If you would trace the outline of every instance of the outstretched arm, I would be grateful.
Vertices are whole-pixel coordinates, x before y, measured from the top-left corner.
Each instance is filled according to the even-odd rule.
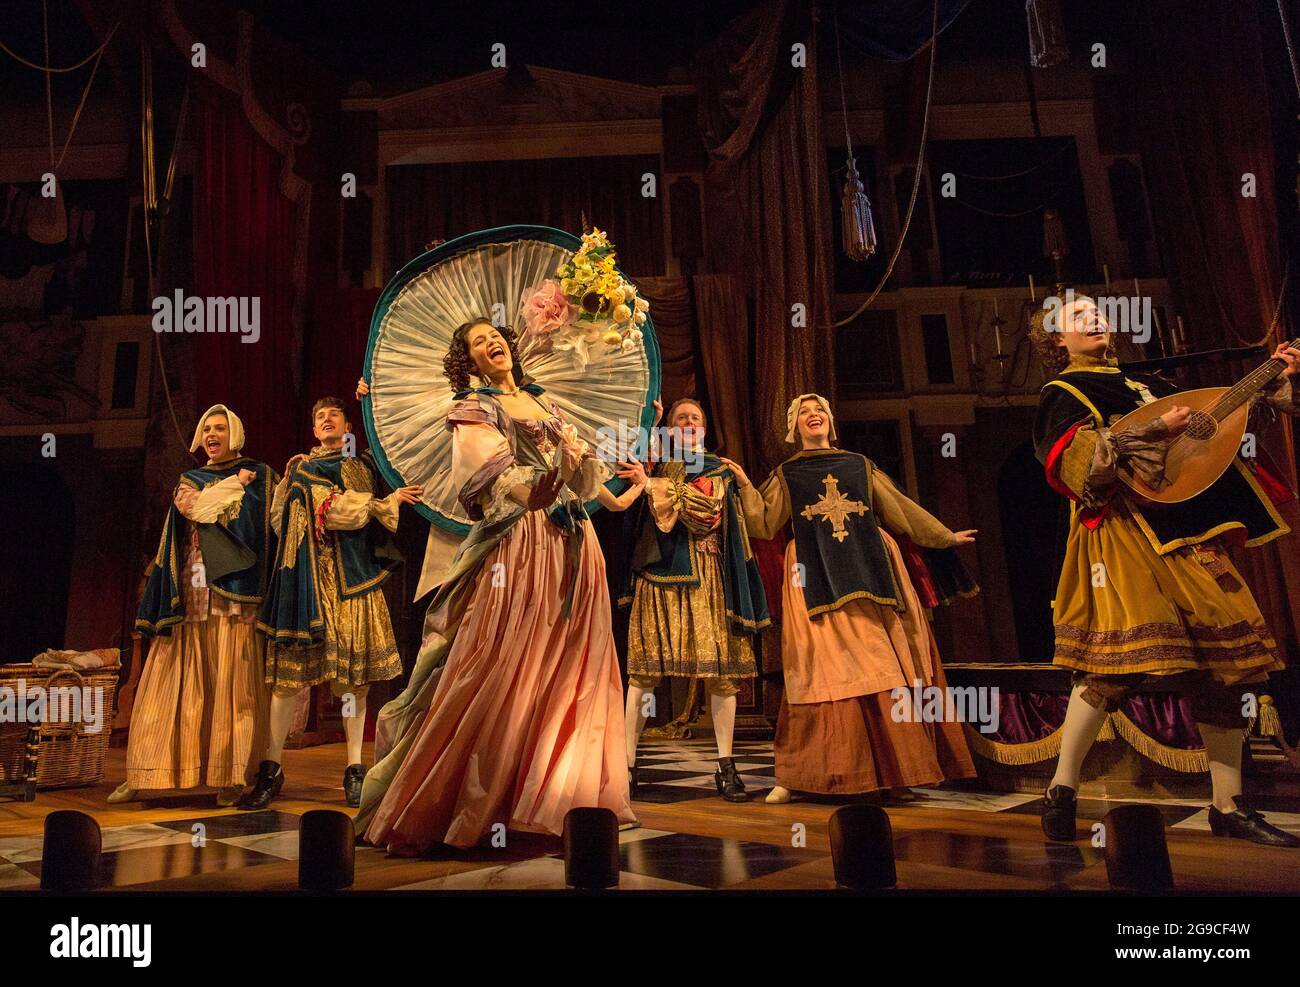
[[[927,548],[947,548],[974,542],[975,529],[953,532],[927,511],[900,491],[881,470],[873,470],[872,494],[873,506],[883,525],[893,533],[904,535],[917,544]]]

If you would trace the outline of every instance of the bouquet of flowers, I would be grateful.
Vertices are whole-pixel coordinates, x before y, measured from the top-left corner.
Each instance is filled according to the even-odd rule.
[[[581,367],[585,366],[595,347],[618,348],[628,353],[640,346],[649,305],[616,269],[616,250],[602,230],[594,229],[582,237],[582,247],[556,269],[557,279],[546,279],[525,294],[522,305],[522,316],[528,336],[543,348],[570,352]]]

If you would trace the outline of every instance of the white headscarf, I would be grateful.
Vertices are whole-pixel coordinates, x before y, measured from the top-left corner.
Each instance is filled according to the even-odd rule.
[[[828,420],[829,426],[829,437],[833,439],[837,438],[833,414],[826,398],[814,393],[807,393],[797,396],[790,404],[787,411],[787,433],[785,439],[786,443],[795,444],[797,435],[797,419],[800,406],[805,399],[815,399],[821,406]]]
[[[245,432],[240,418],[223,404],[216,404],[211,407],[199,418],[190,449],[191,453],[197,452],[202,444],[202,432],[203,426],[207,419],[215,414],[222,414],[227,418],[229,427],[229,444],[232,452],[239,452],[243,447],[245,440]]]

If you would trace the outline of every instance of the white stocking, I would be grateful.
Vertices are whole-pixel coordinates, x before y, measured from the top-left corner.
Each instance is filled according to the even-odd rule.
[[[722,696],[714,694],[711,697],[711,714],[715,735],[718,757],[725,758],[732,756],[734,729],[737,705],[736,695]]]
[[[1049,788],[1063,785],[1077,792],[1082,765],[1107,715],[1106,710],[1093,707],[1082,698],[1086,686],[1080,685],[1074,688],[1070,696],[1062,732],[1062,742],[1055,774],[1049,784]]]
[[[367,708],[366,695],[364,691],[358,690],[356,694],[354,716],[344,718],[344,723],[347,751],[347,765],[362,763],[362,750]]]
[[[1241,771],[1243,740],[1243,728],[1226,728],[1198,722],[1197,727],[1205,744],[1211,777],[1213,805],[1221,812],[1229,813],[1236,810],[1234,799],[1242,794],[1242,780]]]
[[[270,705],[268,746],[265,759],[280,763],[282,759],[284,746],[291,728],[300,692],[282,696],[279,692],[273,692]]]

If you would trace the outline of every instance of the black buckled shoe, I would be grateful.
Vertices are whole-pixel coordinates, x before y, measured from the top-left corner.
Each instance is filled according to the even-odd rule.
[[[1075,790],[1063,785],[1059,785],[1046,790],[1044,797],[1044,810],[1042,816],[1042,827],[1045,834],[1050,840],[1068,842],[1076,840],[1076,811],[1077,807]]]
[[[260,763],[253,787],[235,803],[239,809],[254,810],[263,809],[280,794],[284,783],[284,774],[280,764],[270,760],[265,760]]]
[[[722,798],[731,802],[743,802],[748,801],[749,797],[739,776],[732,757],[718,758],[718,766],[715,776],[715,782],[718,791]]]
[[[366,770],[363,764],[358,763],[347,766],[343,776],[343,788],[345,793],[346,803],[349,807],[359,807]]]
[[[1209,822],[1213,835],[1245,839],[1259,844],[1283,847],[1300,847],[1300,838],[1284,831],[1267,822],[1258,811],[1251,809],[1238,809],[1229,813],[1223,813],[1213,806],[1209,806]]]

